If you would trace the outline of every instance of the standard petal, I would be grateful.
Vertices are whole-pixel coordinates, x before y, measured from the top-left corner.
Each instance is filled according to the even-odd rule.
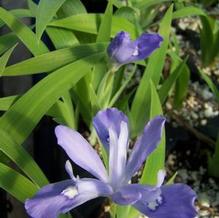
[[[161,218],[159,217],[166,218],[194,218],[197,214],[196,210],[195,209],[194,203],[196,196],[195,192],[188,186],[183,184],[176,184],[172,185],[166,185],[161,187],[161,201],[156,206],[154,209],[148,207],[148,202],[145,202],[143,198],[134,205],[134,207],[147,216],[151,218]]]
[[[113,61],[120,65],[125,64],[130,62],[130,57],[132,57],[136,47],[134,43],[132,42],[128,33],[122,31],[117,34],[108,47],[107,51],[108,53],[108,54]]]
[[[112,188],[107,184],[99,180],[93,179],[80,179],[75,182],[71,180],[66,180],[61,182],[48,185],[42,188],[33,198],[29,199],[25,202],[25,207],[29,215],[33,218],[55,218],[61,213],[65,213],[89,200],[93,199],[100,196],[110,196],[112,193]]]
[[[160,47],[160,45],[163,40],[163,38],[158,34],[151,34],[143,33],[139,38],[134,41],[134,42],[137,47],[137,51],[138,51],[137,55],[133,56],[132,57],[132,61],[140,60],[144,59],[150,55],[153,51]]]
[[[105,168],[98,154],[97,153],[87,141],[77,132],[65,126],[60,125],[55,128],[55,133],[58,140],[58,144],[64,149],[67,154],[72,160],[74,162],[84,169],[103,181],[107,181],[108,179],[107,173]]]
[[[161,116],[158,116],[148,122],[149,123],[145,126],[143,134],[139,137],[135,144],[132,152],[128,160],[127,166],[126,169],[126,181],[129,181],[133,174],[140,168],[142,164],[146,159],[149,154],[155,150],[161,138],[162,134],[162,130],[165,122],[165,118]]]
[[[120,134],[120,127],[121,121],[123,121],[127,123],[128,126],[128,119],[124,113],[115,108],[107,108],[109,109],[102,110],[97,113],[93,120],[93,124],[100,139],[104,146],[107,151],[109,151],[109,128],[113,129],[113,131],[115,131],[117,135],[117,138]]]
[[[113,39],[109,45],[107,49],[108,54],[109,56],[113,56],[113,55],[117,49],[121,46],[124,40],[128,42],[130,42],[131,41],[128,33],[127,33],[123,31],[122,31],[118,33]]]

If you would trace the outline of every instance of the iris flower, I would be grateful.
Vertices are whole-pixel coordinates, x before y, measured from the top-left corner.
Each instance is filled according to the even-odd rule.
[[[157,185],[153,186],[138,184],[130,184],[130,179],[139,169],[149,154],[155,150],[160,140],[165,120],[162,116],[157,116],[146,125],[142,134],[137,140],[131,153],[128,159],[127,154],[129,138],[128,121],[127,117],[120,111],[114,108],[99,111],[92,121],[99,137],[109,154],[109,168],[108,172],[97,153],[87,141],[76,131],[65,126],[60,125],[56,127],[55,132],[59,144],[65,151],[72,161],[93,175],[96,178],[80,178],[74,176],[70,161],[66,161],[65,169],[69,175],[70,179],[47,185],[37,192],[33,198],[26,200],[25,205],[28,214],[33,218],[55,218],[61,213],[65,213],[78,206],[90,200],[101,196],[110,198],[114,202],[121,205],[131,205],[150,218],[194,218],[196,214],[194,207],[195,192],[186,185],[182,184],[166,185],[162,185],[165,174],[163,170],[158,171],[158,176]]]
[[[124,64],[130,63],[135,61],[142,60],[149,56],[154,50],[160,47],[160,43],[164,40],[163,39],[159,34],[150,34],[144,33],[138,38],[134,41],[131,41],[129,34],[126,32],[122,31],[117,34],[108,47],[107,51],[109,56],[111,59],[114,65],[120,66]]]

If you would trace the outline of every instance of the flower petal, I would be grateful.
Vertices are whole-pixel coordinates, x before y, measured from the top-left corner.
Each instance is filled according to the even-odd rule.
[[[129,63],[139,60],[142,60],[149,56],[154,50],[160,47],[160,43],[164,40],[163,39],[159,34],[150,34],[144,33],[138,38],[134,41],[131,41],[131,40],[128,33],[122,31],[117,34],[108,47],[107,52],[110,57],[118,66]]]
[[[121,121],[121,122],[120,134],[118,138],[116,133],[113,129],[109,128],[110,144],[109,166],[109,177],[111,184],[114,188],[115,189],[119,186],[121,186],[121,182],[124,181],[125,171],[126,161],[127,157],[128,141],[129,137],[128,130],[127,122]]]
[[[146,193],[153,193],[151,192],[155,189],[153,187],[139,184],[129,184],[124,186],[123,186],[116,191],[112,196],[112,200],[116,203],[122,205],[134,204],[135,203],[140,200],[143,196],[146,201],[147,197]],[[147,195],[150,196],[151,198],[151,195]]]
[[[48,185],[42,188],[33,198],[29,199],[25,202],[25,207],[29,215],[33,218],[55,218],[61,213],[65,213],[89,200],[93,199],[100,196],[110,196],[112,193],[112,188],[107,184],[99,180],[93,179],[82,179],[75,182],[71,180],[67,180],[60,182]]]
[[[130,62],[129,60],[135,50],[136,45],[132,42],[128,33],[122,31],[117,34],[108,47],[107,52],[111,59],[120,65],[125,64]]]
[[[107,173],[105,168],[98,154],[97,153],[87,141],[77,132],[65,126],[60,125],[55,128],[55,133],[58,140],[58,143],[65,151],[72,160],[74,162],[84,169],[103,181],[107,181],[108,179]]]
[[[128,160],[127,166],[126,169],[126,181],[129,181],[132,176],[141,166],[149,154],[155,150],[161,138],[162,132],[163,127],[165,122],[165,118],[161,116],[158,116],[148,122],[149,123],[145,126],[143,134],[139,137],[135,144],[132,152]]]
[[[132,57],[132,61],[140,60],[144,59],[150,55],[154,50],[160,47],[160,43],[164,40],[163,39],[159,34],[153,34],[143,33],[140,37],[135,40],[135,43],[138,49],[138,55]]]
[[[196,197],[196,195],[194,191],[188,186],[183,184],[176,184],[172,185],[166,185],[161,187],[161,191],[162,201],[157,208],[153,209],[153,210],[148,208],[148,205],[146,201],[145,203],[143,198],[134,205],[134,207],[147,216],[151,218],[161,218],[159,217],[166,218],[194,218],[197,214],[197,213],[194,206],[194,201]]]
[[[50,218],[54,218],[56,217],[65,210],[70,210],[72,207],[72,199],[70,199],[66,198],[63,194],[61,194],[63,190],[70,186],[74,186],[74,184],[72,180],[66,180],[64,181],[48,185],[43,187],[33,198],[29,199],[26,200],[25,204],[25,208],[28,214],[33,218],[46,218],[44,217]]]
[[[112,200],[116,203],[122,205],[128,205],[136,203],[139,199],[140,200],[142,196],[140,192],[136,192],[131,189],[125,189],[127,190],[122,190],[114,193],[112,196]]]
[[[122,113],[122,112],[115,108],[107,108],[109,109],[102,110],[97,113],[93,120],[93,124],[100,139],[104,146],[107,151],[109,151],[109,128],[111,128],[116,132],[117,136],[117,138],[120,134],[120,127],[121,121],[123,121],[127,123],[128,126],[128,119],[125,114]]]

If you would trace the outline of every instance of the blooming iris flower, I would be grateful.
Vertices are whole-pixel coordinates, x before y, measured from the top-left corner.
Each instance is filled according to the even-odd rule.
[[[33,218],[55,218],[61,213],[65,213],[89,200],[102,196],[111,198],[113,202],[122,205],[132,205],[141,212],[151,218],[194,218],[196,214],[194,207],[195,192],[186,185],[182,184],[166,185],[162,185],[165,174],[161,169],[158,173],[157,185],[153,186],[138,184],[130,184],[129,182],[133,174],[137,172],[149,154],[155,150],[160,140],[165,120],[162,116],[157,116],[146,125],[142,134],[137,140],[128,159],[127,153],[129,137],[128,120],[126,116],[120,111],[114,108],[99,111],[92,121],[99,137],[109,154],[109,170],[108,173],[103,163],[97,153],[87,141],[77,132],[65,126],[60,125],[56,127],[55,132],[58,140],[58,144],[63,148],[72,161],[92,174],[95,178],[76,178],[73,173],[72,167],[69,161],[66,162],[65,168],[71,179],[47,185],[37,192],[33,198],[26,200],[25,205],[28,214]]]
[[[126,32],[122,31],[117,34],[108,47],[107,51],[109,56],[114,64],[118,66],[136,61],[145,59],[147,57],[156,49],[160,47],[160,43],[164,40],[163,39],[159,34],[150,34],[144,33],[138,38],[134,41],[131,41],[129,34]]]

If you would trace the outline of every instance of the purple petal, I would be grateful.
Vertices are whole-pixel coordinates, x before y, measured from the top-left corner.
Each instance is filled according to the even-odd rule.
[[[107,181],[108,179],[107,173],[105,168],[98,154],[97,153],[87,141],[77,132],[65,126],[60,125],[55,128],[55,133],[58,140],[58,143],[65,151],[72,160],[74,162],[84,169],[103,181]]]
[[[175,184],[173,185],[166,185],[161,187],[162,197],[162,201],[157,208],[152,210],[148,208],[148,204],[146,201],[145,203],[143,198],[134,205],[138,210],[147,216],[151,218],[161,218],[159,217],[166,218],[194,218],[197,214],[197,213],[194,206],[194,201],[196,197],[196,195],[194,191],[188,186],[183,184]]]
[[[131,184],[123,186],[119,189],[119,190],[112,195],[112,200],[116,203],[122,205],[135,204],[135,203],[143,198],[144,198],[144,200],[151,200],[151,197],[154,190],[155,189],[150,186],[149,186],[138,184]],[[149,193],[151,194],[148,194]],[[148,198],[149,196],[149,199]]]
[[[102,110],[97,113],[93,120],[93,124],[100,139],[104,146],[107,151],[109,151],[109,128],[113,129],[113,131],[115,131],[117,135],[117,138],[120,134],[120,127],[121,121],[123,121],[127,123],[128,126],[128,119],[125,114],[122,113],[122,112],[115,108],[107,108],[109,109]]]
[[[135,203],[139,200],[140,200],[142,196],[140,192],[136,192],[131,189],[125,189],[127,190],[122,190],[117,192],[112,195],[112,200],[116,203],[122,205],[128,205],[132,204],[131,205]]]
[[[42,188],[33,198],[29,199],[25,202],[25,207],[29,215],[33,218],[55,218],[61,213],[65,213],[89,200],[93,199],[100,196],[110,196],[112,193],[112,188],[105,183],[95,179],[80,179],[76,183],[71,180],[66,180],[61,182],[48,185]]]
[[[67,160],[65,165],[65,169],[69,176],[73,181],[76,181],[77,179],[74,175],[72,166],[69,160]]]
[[[107,51],[111,59],[119,65],[125,64],[136,61],[145,59],[147,57],[156,49],[160,47],[160,43],[164,40],[163,39],[160,35],[156,34],[150,34],[144,33],[138,38],[134,41],[131,41],[128,33],[124,32],[119,32],[112,41],[108,47]]]
[[[61,182],[50,184],[42,188],[33,198],[26,200],[25,204],[25,208],[28,214],[33,218],[46,218],[44,217],[50,218],[54,218],[64,211],[70,210],[72,207],[72,199],[70,199],[66,198],[62,193],[63,189],[64,191],[67,187],[74,186],[74,184],[72,180],[66,180]]]
[[[148,122],[149,123],[145,126],[143,134],[139,137],[135,144],[132,152],[128,160],[127,166],[126,169],[126,180],[129,181],[133,174],[141,167],[143,163],[146,159],[149,154],[155,150],[161,138],[162,134],[162,130],[165,122],[165,118],[161,116],[158,116]]]
[[[137,40],[136,38],[135,44],[137,45],[138,51],[138,55],[134,57],[132,61],[145,59],[147,57],[155,50],[160,47],[160,45],[163,40],[163,38],[158,34],[151,34],[143,33]]]
[[[128,141],[129,137],[128,130],[127,122],[121,121],[120,135],[118,137],[115,131],[113,129],[109,128],[110,153],[109,158],[109,177],[111,185],[116,189],[116,187],[121,185],[121,183],[124,179],[126,162],[127,157]]]
[[[130,37],[128,33],[122,31],[117,34],[110,44],[107,50],[108,53],[112,60],[118,63],[119,64],[123,64],[128,63],[130,58],[132,55],[134,51],[136,46],[135,45],[130,39]]]

